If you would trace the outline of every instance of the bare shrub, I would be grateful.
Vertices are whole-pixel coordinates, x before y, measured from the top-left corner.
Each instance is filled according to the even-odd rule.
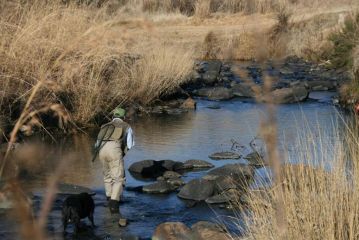
[[[282,8],[277,12],[276,17],[277,23],[273,26],[269,33],[269,48],[270,56],[276,58],[282,57],[286,55],[287,50],[287,46],[288,32],[290,28],[290,19],[291,13],[288,12],[286,8]]]

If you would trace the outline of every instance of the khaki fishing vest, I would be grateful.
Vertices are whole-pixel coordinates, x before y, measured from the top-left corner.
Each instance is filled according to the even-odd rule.
[[[119,141],[123,142],[124,138],[126,137],[126,133],[130,125],[123,121],[113,121],[106,124],[102,125],[99,133],[97,137],[97,140],[104,141]]]

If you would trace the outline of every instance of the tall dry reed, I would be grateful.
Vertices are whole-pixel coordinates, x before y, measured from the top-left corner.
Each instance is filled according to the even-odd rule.
[[[271,187],[261,188],[249,194],[246,200],[247,207],[245,217],[245,225],[242,229],[249,239],[334,239],[338,240],[359,239],[359,220],[358,216],[359,202],[359,182],[358,161],[359,157],[357,128],[346,125],[345,130],[335,126],[333,130],[334,134],[329,136],[324,133],[320,126],[316,129],[306,133],[298,133],[298,147],[293,147],[294,151],[287,154],[288,159],[281,159],[282,164],[280,171],[282,178],[281,184]],[[283,212],[281,225],[277,226],[278,210]],[[279,198],[283,200],[281,205],[277,204]],[[282,231],[285,226],[286,232]]]

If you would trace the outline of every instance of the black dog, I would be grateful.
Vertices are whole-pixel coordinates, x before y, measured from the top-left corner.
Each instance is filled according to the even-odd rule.
[[[90,221],[92,225],[92,227],[95,227],[93,218],[95,205],[93,200],[91,196],[87,193],[80,193],[82,194],[72,195],[66,198],[63,204],[62,215],[62,219],[64,230],[64,234],[68,223],[72,223],[75,224],[75,228],[74,232],[77,233],[78,229],[79,231],[80,220],[87,217]]]

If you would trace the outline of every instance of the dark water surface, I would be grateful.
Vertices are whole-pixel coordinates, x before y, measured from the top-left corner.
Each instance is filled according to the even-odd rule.
[[[232,145],[231,139],[236,140],[239,144],[248,147],[243,149],[244,154],[249,153],[248,143],[258,134],[261,120],[265,115],[266,109],[264,105],[238,100],[217,103],[221,109],[212,109],[206,108],[214,103],[200,100],[197,111],[180,115],[154,116],[141,117],[132,123],[136,138],[136,147],[129,152],[125,159],[126,170],[134,162],[146,159],[169,159],[183,161],[190,159],[201,159],[209,161],[217,166],[239,161],[212,161],[208,157],[211,153],[224,150],[230,150]],[[94,142],[94,138],[83,136],[70,141],[58,142],[52,150],[48,152],[48,161],[46,165],[46,171],[25,183],[35,196],[35,208],[39,208],[46,184],[46,178],[51,175],[58,159],[72,159],[61,181],[88,187],[97,192],[94,198],[96,203],[95,220],[97,227],[94,231],[85,231],[77,239],[104,239],[107,235],[114,239],[119,239],[122,234],[138,235],[142,238],[150,238],[156,226],[160,223],[168,221],[180,221],[190,225],[200,220],[227,221],[231,212],[216,207],[200,204],[193,208],[187,208],[184,202],[177,198],[176,193],[165,195],[151,195],[125,191],[121,210],[123,215],[129,219],[129,225],[125,228],[120,229],[108,213],[108,209],[104,207],[105,199],[102,181],[102,173],[100,161],[91,164],[90,145]],[[300,138],[309,139],[315,144],[320,141],[322,145],[336,143],[337,130],[340,126],[338,110],[326,101],[330,98],[320,93],[314,96],[322,101],[310,100],[305,103],[278,106],[277,111],[279,134],[280,145],[280,149],[289,153],[289,161],[296,161],[296,156],[291,156],[290,151],[296,152],[301,151],[296,144]],[[48,229],[51,235],[58,239],[62,239],[61,209],[63,197],[59,195],[50,214]],[[7,220],[0,216],[0,239],[16,239],[14,226]],[[126,171],[127,186],[140,186],[148,183],[133,178],[130,174]],[[186,173],[183,178],[186,182],[191,179],[203,176],[207,171]],[[329,161],[332,156],[321,151],[321,157]],[[68,234],[65,239],[72,239],[72,235]],[[72,228],[68,228],[68,232],[72,232]]]

